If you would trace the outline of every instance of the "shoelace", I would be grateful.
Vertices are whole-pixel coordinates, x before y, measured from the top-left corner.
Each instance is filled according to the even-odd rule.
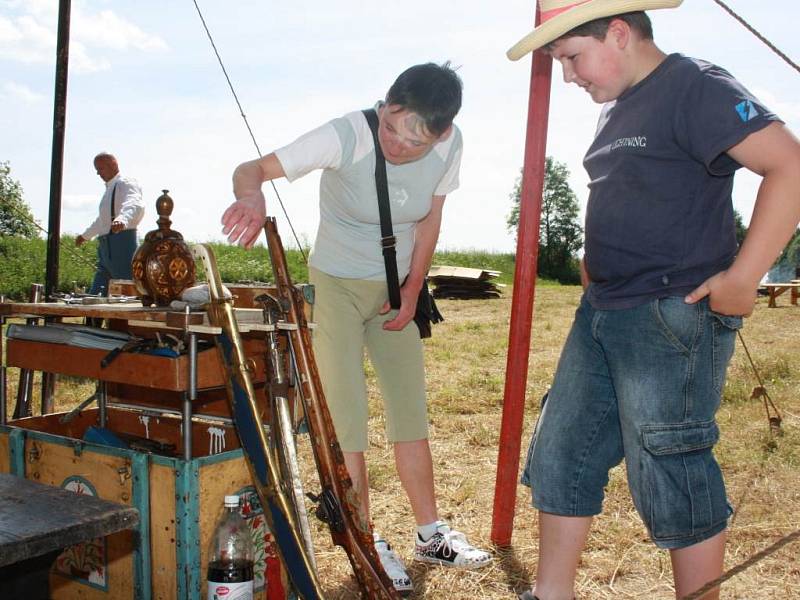
[[[442,538],[436,549],[443,548],[443,557],[449,557],[453,554],[454,550],[457,552],[461,550],[470,549],[469,545],[464,534],[457,531],[450,530],[442,533]]]

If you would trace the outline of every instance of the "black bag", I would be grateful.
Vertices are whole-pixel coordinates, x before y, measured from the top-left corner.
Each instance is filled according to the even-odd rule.
[[[375,175],[381,227],[381,243],[387,277],[387,283],[390,306],[394,309],[399,309],[401,304],[399,278],[397,268],[395,247],[396,243],[392,228],[385,160],[381,150],[378,138],[378,118],[374,109],[362,110],[372,131],[376,157]],[[413,319],[419,330],[421,339],[431,337],[431,325],[444,320],[429,290],[426,277],[424,281],[417,300],[416,312]]]
[[[421,289],[418,297],[414,321],[418,328],[422,339],[431,337],[431,325],[438,323],[444,320],[436,305],[435,301],[428,288],[428,283],[426,278]]]

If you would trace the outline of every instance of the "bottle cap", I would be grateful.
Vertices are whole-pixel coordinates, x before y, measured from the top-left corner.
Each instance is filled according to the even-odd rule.
[[[238,507],[240,500],[239,496],[235,495],[226,495],[224,499],[224,503],[225,507]]]

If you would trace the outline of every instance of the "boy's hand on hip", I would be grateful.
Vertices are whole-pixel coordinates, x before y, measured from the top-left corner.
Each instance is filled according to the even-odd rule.
[[[708,296],[710,309],[720,314],[746,317],[752,314],[756,299],[757,283],[754,287],[751,282],[739,280],[728,271],[723,271],[708,279],[685,297],[686,303],[693,304]]]

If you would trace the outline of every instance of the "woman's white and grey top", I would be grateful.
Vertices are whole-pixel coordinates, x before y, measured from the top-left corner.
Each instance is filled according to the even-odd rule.
[[[373,280],[385,280],[385,271],[380,242],[380,224],[375,179],[375,153],[372,135],[364,115],[358,110],[333,120],[305,134],[290,144],[275,151],[288,180],[293,181],[316,169],[324,169],[320,181],[320,223],[309,262],[314,268],[336,277]],[[459,171],[463,145],[460,131],[454,125],[451,135],[436,144],[421,159],[401,165],[386,164],[393,227],[397,243],[398,274],[401,280],[408,274],[413,250],[416,224],[430,212],[432,196],[445,196],[459,186]]]

